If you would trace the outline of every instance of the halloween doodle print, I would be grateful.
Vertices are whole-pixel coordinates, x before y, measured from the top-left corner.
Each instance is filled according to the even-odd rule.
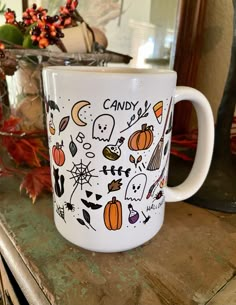
[[[93,192],[87,190],[85,191],[87,198],[90,198],[93,194]]]
[[[144,219],[143,223],[145,224],[150,220],[151,216],[150,215],[148,216],[145,215],[143,211],[142,212],[143,217],[144,215]]]
[[[163,123],[162,122],[163,112],[163,101],[161,101],[157,103],[153,106],[153,110],[159,124]]]
[[[110,109],[114,111],[129,111],[127,110],[135,111],[137,106],[138,106],[139,102],[140,101],[118,101],[117,99],[113,100],[112,100],[109,98],[105,100],[103,104],[103,108],[106,110],[108,110]]]
[[[78,150],[76,145],[74,141],[73,140],[72,136],[71,135],[71,140],[69,145],[69,149],[71,153],[71,154],[73,158],[76,154]]]
[[[129,213],[128,220],[130,224],[134,224],[138,221],[139,217],[139,213],[135,210],[134,210],[132,205],[130,204],[128,205]]]
[[[79,132],[76,138],[77,142],[79,143],[83,143],[84,138],[85,140],[85,135],[81,132]]]
[[[122,183],[121,184],[122,179],[117,179],[119,180],[112,180],[108,185],[108,193],[117,191],[121,189]]]
[[[162,153],[164,141],[164,138],[162,137],[157,144],[154,150],[150,160],[147,167],[147,170],[152,171],[158,170],[160,168],[162,157]]]
[[[56,164],[56,165],[61,166],[64,164],[65,160],[65,154],[62,148],[63,146],[63,142],[62,140],[60,145],[57,141],[55,145],[53,145],[52,149],[52,153],[53,159]]]
[[[95,158],[95,153],[94,153],[91,151],[87,151],[86,154],[85,154],[87,158]],[[89,143],[84,143],[83,145],[83,149],[87,150],[91,149],[92,145]]]
[[[85,193],[88,199],[89,198],[93,195],[93,192],[86,190]],[[95,194],[96,201],[99,201],[102,197],[102,195],[100,194]]]
[[[171,113],[169,121],[169,125],[165,133],[165,134],[169,134],[172,130],[172,126],[173,122],[172,124],[173,117],[172,119],[172,113]]]
[[[87,150],[91,149],[92,145],[89,143],[84,143],[83,146],[84,149]]]
[[[103,196],[99,194],[95,194],[95,197],[98,202],[102,197]]]
[[[168,141],[165,146],[164,149],[164,156],[167,154],[169,145],[169,141]]]
[[[143,196],[147,181],[147,177],[144,173],[140,173],[133,177],[129,182],[127,186],[125,194],[125,198],[126,200],[130,200],[141,201],[143,197]]]
[[[56,213],[65,221],[63,222],[67,222],[65,220],[65,213],[64,206],[60,207],[58,204],[56,207]]]
[[[83,143],[85,139],[85,137],[84,133],[80,132],[79,132],[76,138],[76,139],[78,143],[83,144],[83,149],[86,150],[90,150],[92,147],[93,146],[89,143]],[[87,151],[85,155],[86,155],[86,157],[91,159],[94,158],[95,158],[95,153],[91,151]],[[72,149],[74,145],[75,146],[74,144],[72,147]],[[77,150],[77,147],[76,148]]]
[[[130,128],[139,121],[139,120],[148,116],[148,111],[151,105],[146,99],[144,106],[144,109],[140,108],[138,109],[137,114],[133,114],[130,119],[127,123],[128,126],[124,129],[121,132],[121,133],[129,129]]]
[[[80,111],[86,106],[90,105],[90,102],[89,102],[85,100],[81,100],[74,104],[74,106],[72,108],[71,112],[71,116],[75,124],[81,127],[83,127],[87,125],[87,123],[81,120],[80,115]]]
[[[61,132],[65,130],[68,125],[70,118],[69,116],[65,116],[67,117],[63,117],[61,120],[59,124],[59,136]]]
[[[128,145],[129,149],[134,151],[147,150],[152,145],[154,136],[153,135],[153,125],[149,126],[146,124],[142,124],[141,129],[134,132],[130,137],[128,141]]]
[[[51,135],[55,135],[56,130],[55,129],[55,125],[53,121],[53,115],[51,112],[50,116],[49,125],[49,133],[50,131]]]
[[[92,152],[86,152],[86,154],[85,154],[87,158],[91,159],[94,158],[95,158],[95,154]]]
[[[122,207],[121,203],[116,197],[112,197],[112,200],[107,203],[104,209],[104,223],[107,229],[115,231],[116,230],[120,230],[122,226]]]
[[[164,205],[165,201],[165,199],[164,199],[160,201],[158,205],[158,209]]]
[[[93,124],[92,133],[92,138],[101,141],[110,141],[115,125],[115,121],[114,117],[108,114],[105,114],[98,116],[95,120]]]
[[[152,202],[152,204],[147,206],[146,211],[147,212],[154,211],[158,209],[158,205],[157,204],[153,204]]]
[[[52,100],[51,101],[49,97],[48,102],[47,100],[45,101],[46,105],[46,110],[48,114],[49,110],[49,109],[54,110],[56,110],[60,112],[60,110],[57,104]]]
[[[158,200],[163,197],[163,191],[159,191],[156,195],[154,195],[153,201]]]
[[[119,231],[122,227],[135,229],[138,225],[144,229],[144,224],[151,223],[154,214],[160,214],[159,207],[164,204],[164,191],[161,187],[161,182],[165,183],[166,165],[162,168],[166,161],[170,146],[170,140],[168,134],[172,129],[172,100],[167,100],[167,105],[162,101],[152,105],[147,99],[141,106],[139,103],[133,104],[133,109],[127,109],[128,105],[113,104],[110,108],[106,109],[107,113],[93,112],[89,120],[82,114],[90,111],[82,111],[82,108],[90,106],[90,102],[82,100],[71,106],[71,116],[50,111],[48,124],[49,132],[52,136],[52,155],[54,163],[53,172],[53,183],[55,196],[60,197],[65,196],[64,187],[68,187],[69,193],[65,200],[60,199],[60,205],[56,205],[56,212],[65,222],[73,218],[78,227],[83,226],[84,230],[97,231],[101,224],[106,232]],[[117,111],[128,111],[128,115],[118,116],[120,122],[116,121]],[[72,126],[77,129],[76,133],[68,129]],[[65,137],[64,146],[59,136]],[[66,165],[64,176],[61,167]],[[160,172],[149,173],[160,168]],[[146,184],[149,176],[149,190]],[[68,175],[68,184],[64,181]],[[103,177],[100,182],[97,177]],[[102,174],[96,175],[97,170]],[[146,202],[141,201],[146,197]],[[55,109],[59,110],[56,104]],[[99,156],[100,158],[92,159]],[[94,193],[101,192],[101,194]]]
[[[142,161],[142,167],[140,166],[138,167],[140,171],[141,172],[143,172],[141,171],[146,169],[146,168],[144,163]]]
[[[65,202],[65,207],[66,207],[68,211],[74,212],[75,210],[75,205],[68,202]]]
[[[104,157],[109,160],[111,161],[115,161],[119,159],[121,155],[121,150],[120,148],[124,142],[125,139],[122,137],[120,137],[117,141],[115,145],[110,144],[105,147],[104,146],[103,153]]]
[[[137,168],[138,162],[139,164],[142,160],[142,155],[140,155],[136,160],[135,158],[132,154],[131,156],[130,154],[129,161],[135,165],[135,168]]]
[[[159,177],[158,178],[151,186],[148,191],[147,196],[146,194],[146,199],[149,199],[153,193],[154,193],[155,189],[163,178],[166,168],[169,158],[167,158],[166,162]]]
[[[88,229],[92,228],[95,232],[97,230],[92,226],[91,222],[91,218],[89,213],[86,210],[82,209],[82,213],[83,213],[84,220],[80,218],[77,218],[77,220],[80,224],[84,226]]]
[[[160,168],[162,157],[164,141],[164,137],[166,129],[167,122],[169,118],[169,115],[172,103],[172,101],[171,99],[168,109],[167,116],[163,130],[163,132],[161,138],[157,144],[154,150],[147,167],[147,170],[152,171],[158,170]]]
[[[64,183],[65,179],[64,176],[59,174],[59,169],[54,167],[53,168],[54,184],[54,190],[57,196],[60,197],[64,194]]]
[[[115,166],[111,166],[109,170],[106,165],[104,165],[102,170],[99,171],[104,173],[104,175],[108,175],[108,173],[111,173],[111,175],[115,176],[116,174],[120,176],[123,174],[127,177],[129,177],[131,170],[131,168],[128,168],[123,170],[123,167],[121,166],[117,168]]]
[[[71,178],[69,178],[74,180],[73,188],[74,186],[74,188],[70,197],[70,201],[69,202],[71,203],[73,195],[78,187],[79,185],[82,191],[84,185],[88,184],[92,187],[90,179],[91,180],[92,178],[99,177],[92,174],[92,172],[96,169],[92,169],[91,171],[90,166],[91,162],[90,161],[87,165],[82,162],[82,159],[79,164],[75,164],[73,161],[73,166],[71,170],[66,170],[71,173],[72,177]]]
[[[91,208],[92,210],[96,210],[101,208],[102,206],[103,205],[92,203],[94,202],[88,202],[87,200],[83,199],[81,199],[81,201],[87,208]]]
[[[159,188],[164,188],[162,187],[166,186],[167,182],[167,180],[164,176],[160,182],[159,186],[161,187]]]

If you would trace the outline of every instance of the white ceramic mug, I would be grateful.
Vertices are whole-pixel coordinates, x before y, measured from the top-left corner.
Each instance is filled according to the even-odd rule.
[[[206,177],[212,157],[214,134],[214,124],[211,109],[207,100],[198,90],[185,87],[176,87],[176,73],[172,71],[165,71],[123,68],[95,67],[48,67],[43,70],[44,89],[46,100],[47,120],[54,204],[54,217],[57,230],[70,242],[89,250],[103,252],[115,252],[127,250],[138,246],[150,240],[160,229],[163,223],[165,202],[180,201],[192,196],[200,187]],[[181,100],[191,100],[197,114],[199,136],[195,161],[188,177],[182,184],[175,187],[167,187],[168,164],[170,153],[172,123],[173,119],[174,105]]]

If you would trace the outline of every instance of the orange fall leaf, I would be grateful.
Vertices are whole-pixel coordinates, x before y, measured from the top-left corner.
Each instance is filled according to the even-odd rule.
[[[44,191],[52,192],[51,178],[50,173],[50,167],[44,166],[45,167],[36,168],[27,173],[22,182],[20,186],[20,190],[21,192],[24,188],[27,194],[28,194],[34,204],[39,195]]]

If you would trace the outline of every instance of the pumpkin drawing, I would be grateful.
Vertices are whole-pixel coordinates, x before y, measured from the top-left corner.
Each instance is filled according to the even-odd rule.
[[[108,230],[118,230],[121,228],[122,224],[122,209],[121,202],[116,199],[116,197],[113,197],[112,200],[107,203],[104,209],[104,221],[105,225]]]
[[[60,145],[57,141],[56,143],[52,148],[52,154],[54,161],[57,164],[55,165],[62,166],[64,164],[65,160],[65,154],[63,150],[62,149],[63,144]]]
[[[143,129],[135,131],[130,137],[128,141],[128,147],[132,150],[136,151],[141,150],[145,150],[149,148],[152,145],[153,141],[153,126],[147,126],[147,124],[144,124],[140,127]]]

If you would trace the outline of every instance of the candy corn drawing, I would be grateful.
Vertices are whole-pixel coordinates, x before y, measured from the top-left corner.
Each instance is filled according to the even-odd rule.
[[[163,101],[161,101],[157,103],[153,106],[153,110],[157,119],[157,120],[160,125],[162,121],[163,107]]]

